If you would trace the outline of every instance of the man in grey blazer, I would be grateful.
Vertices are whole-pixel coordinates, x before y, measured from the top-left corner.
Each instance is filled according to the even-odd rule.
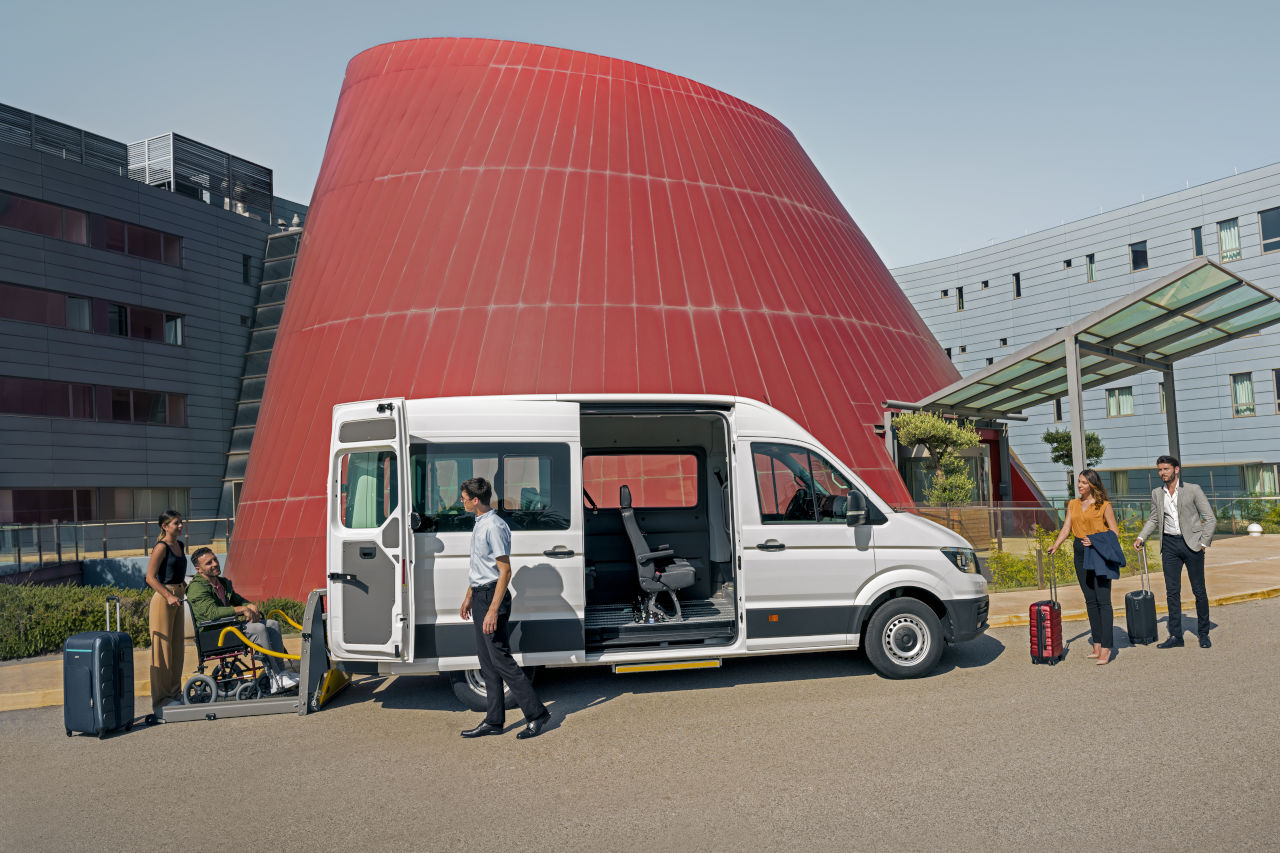
[[[1202,648],[1211,648],[1209,607],[1204,575],[1205,551],[1210,544],[1216,525],[1216,518],[1201,488],[1194,484],[1180,482],[1180,461],[1175,457],[1163,455],[1156,460],[1158,474],[1164,486],[1153,490],[1150,515],[1133,544],[1139,550],[1150,534],[1159,529],[1161,533],[1161,553],[1167,600],[1169,637],[1157,648],[1170,648],[1184,646],[1180,595],[1182,570],[1185,565],[1196,603],[1199,643]]]

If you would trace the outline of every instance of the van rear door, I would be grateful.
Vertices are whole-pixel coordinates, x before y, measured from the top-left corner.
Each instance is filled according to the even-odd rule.
[[[413,660],[413,539],[408,523],[409,502],[408,453],[404,398],[387,399],[339,405],[334,408],[329,473],[327,556],[327,584],[329,608],[329,641],[335,657],[348,660]]]

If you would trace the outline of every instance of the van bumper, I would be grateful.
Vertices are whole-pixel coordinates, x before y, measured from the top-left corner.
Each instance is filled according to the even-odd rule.
[[[985,595],[976,598],[966,599],[953,599],[945,602],[947,613],[947,622],[945,626],[945,639],[949,642],[960,642],[972,639],[983,633],[988,628],[989,596]]]

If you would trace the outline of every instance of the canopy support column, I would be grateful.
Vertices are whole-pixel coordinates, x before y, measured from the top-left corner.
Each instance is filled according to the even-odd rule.
[[[999,453],[1000,492],[997,498],[1002,501],[1012,501],[1011,466],[1009,440],[1010,440],[1008,423],[1001,423],[999,427],[999,438],[998,443]]]
[[[1072,444],[1072,459],[1073,477],[1077,477],[1086,467],[1085,435],[1083,414],[1079,343],[1076,334],[1069,334],[1065,342],[1065,357],[1068,387],[1068,414]],[[1074,478],[1072,484],[1074,492]]]
[[[1177,413],[1176,396],[1174,386],[1174,372],[1171,365],[1167,370],[1162,371],[1167,435],[1168,454],[1181,460]]]

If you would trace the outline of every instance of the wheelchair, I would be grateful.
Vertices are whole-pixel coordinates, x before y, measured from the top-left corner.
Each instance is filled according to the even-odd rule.
[[[196,623],[189,601],[184,601],[192,620],[198,661],[197,674],[189,677],[182,688],[182,702],[189,705],[231,700],[247,701],[271,696],[271,675],[264,665],[263,656],[246,645],[240,637],[229,635],[225,643],[219,646],[219,637],[224,629],[230,627],[242,629],[246,621],[237,615]]]

